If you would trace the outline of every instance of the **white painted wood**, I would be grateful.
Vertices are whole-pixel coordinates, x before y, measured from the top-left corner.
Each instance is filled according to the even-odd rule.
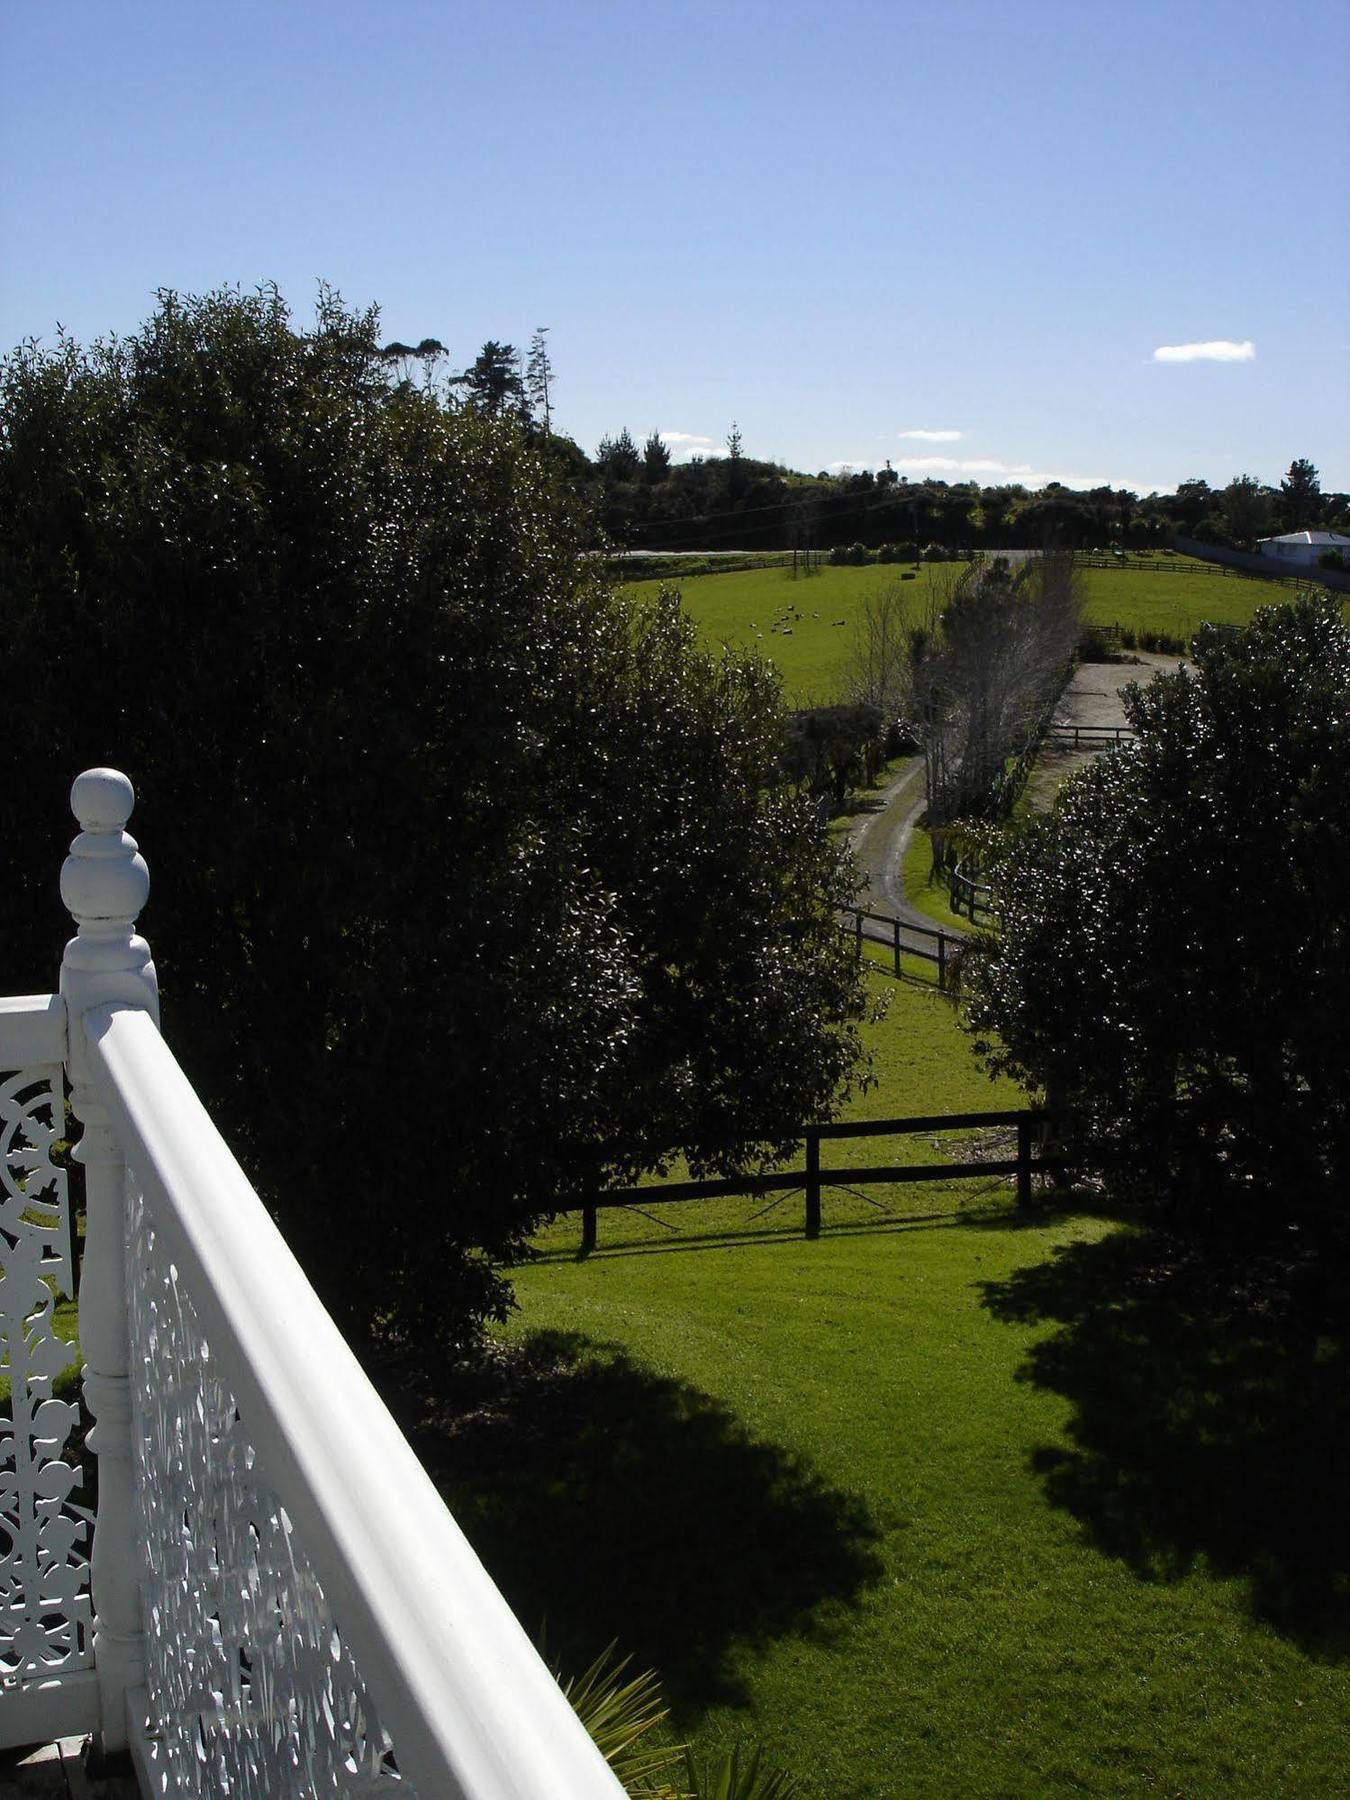
[[[0,1697],[0,1747],[7,1749],[52,1742],[57,1738],[79,1736],[98,1730],[100,1719],[100,1696],[96,1671],[88,1669],[5,1690]]]
[[[66,1055],[66,1008],[60,995],[35,995],[0,999],[0,1071],[16,1070],[35,1065],[64,1063]]]
[[[102,1750],[113,1754],[127,1747],[126,1693],[144,1680],[131,1455],[124,1241],[125,1167],[88,1054],[81,1021],[88,1008],[111,1002],[140,1009],[152,1031],[158,1024],[158,993],[148,946],[133,930],[149,891],[149,872],[125,826],[135,801],[131,783],[116,770],[94,769],[77,776],[71,790],[71,808],[81,828],[61,872],[61,895],[78,928],[63,954],[60,986],[68,1014],[67,1070],[71,1084],[71,1108],[85,1129],[75,1155],[85,1168],[86,1240],[79,1295],[85,1401],[96,1422],[86,1442],[99,1461],[99,1508],[92,1553],[93,1643],[101,1696]]]
[[[400,1772],[423,1800],[615,1800],[623,1793],[364,1374],[146,1013],[107,1005],[86,1015],[86,1041],[104,1105],[159,1244],[159,1263],[188,1294],[215,1373],[233,1396],[243,1426],[392,1738]]]
[[[0,1360],[9,1396],[0,1436],[0,1744],[27,1743],[33,1734],[32,1707],[40,1705],[43,1722],[58,1721],[60,1683],[92,1668],[87,1515],[73,1501],[80,1469],[68,1446],[78,1420],[78,1406],[54,1393],[56,1380],[76,1362],[76,1350],[55,1329],[57,1296],[73,1294],[69,1174],[54,1152],[67,1135],[62,1067],[59,1060],[0,1074]],[[48,1038],[23,1029],[24,1048],[52,1047]]]

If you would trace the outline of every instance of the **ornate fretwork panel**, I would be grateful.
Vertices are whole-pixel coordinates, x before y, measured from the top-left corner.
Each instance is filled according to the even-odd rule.
[[[0,1376],[8,1393],[0,1408],[0,1681],[9,1686],[91,1665],[87,1514],[71,1502],[82,1472],[68,1445],[78,1420],[78,1406],[53,1394],[57,1378],[76,1363],[77,1349],[57,1336],[54,1319],[58,1296],[73,1296],[71,1220],[66,1170],[53,1160],[54,1147],[66,1136],[61,1067],[41,1065],[0,1079]]]
[[[159,1241],[154,1219],[133,1176],[128,1178],[128,1280],[133,1408],[151,1739],[160,1791],[170,1795],[230,1795],[233,1800],[313,1800],[329,1796],[413,1796],[411,1784],[397,1775],[389,1742],[289,1518],[269,1485],[231,1395],[220,1376],[185,1286]]]

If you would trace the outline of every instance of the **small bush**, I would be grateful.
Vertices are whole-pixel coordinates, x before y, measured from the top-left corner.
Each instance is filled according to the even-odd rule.
[[[1181,637],[1167,632],[1147,630],[1134,634],[1122,634],[1122,644],[1129,642],[1130,647],[1153,653],[1164,654],[1186,654],[1187,644]]]
[[[922,550],[922,560],[929,562],[943,562],[949,560],[950,554],[946,546],[936,543],[930,543]]]

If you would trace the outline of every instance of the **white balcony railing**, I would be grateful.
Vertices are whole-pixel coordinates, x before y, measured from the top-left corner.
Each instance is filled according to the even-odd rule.
[[[62,892],[79,927],[62,964],[62,994],[0,1003],[0,1182],[0,1321],[13,1427],[0,1426],[0,1636],[0,1745],[92,1731],[105,1754],[129,1750],[143,1793],[161,1796],[418,1796],[423,1800],[608,1800],[623,1793],[422,1470],[159,1035],[153,963],[133,924],[149,889],[145,865],[125,830],[133,795],[125,777],[100,769],[77,779],[71,800],[82,828],[62,873]],[[71,1207],[55,1146],[69,1132],[61,1097],[64,1071],[85,1172],[86,1244],[79,1299],[84,1388],[100,1492],[90,1555],[70,1444],[79,1409],[52,1390],[74,1354],[57,1333],[56,1300],[71,1289]]]

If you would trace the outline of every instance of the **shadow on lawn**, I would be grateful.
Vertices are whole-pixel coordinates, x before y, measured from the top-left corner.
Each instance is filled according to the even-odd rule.
[[[826,1634],[838,1628],[864,1588],[878,1577],[877,1528],[860,1498],[831,1488],[783,1448],[753,1440],[722,1404],[688,1385],[656,1375],[618,1351],[571,1334],[538,1333],[507,1353],[467,1411],[424,1426],[415,1441],[419,1454],[516,1613],[531,1629],[544,1628],[548,1653],[577,1671],[612,1640],[641,1667],[654,1667],[676,1712],[743,1699],[734,1653],[791,1633]]]
[[[1344,1306],[1324,1272],[1230,1267],[1226,1274],[1156,1236],[1125,1231],[1095,1243],[1067,1245],[1048,1261],[984,1286],[984,1301],[997,1318],[1027,1322],[1055,1321],[1060,1329],[1033,1346],[1021,1377],[1071,1400],[1070,1445],[1042,1446],[1032,1460],[1050,1499],[1080,1520],[1098,1547],[1124,1560],[1144,1579],[1174,1580],[1202,1562],[1219,1575],[1246,1578],[1255,1615],[1312,1653],[1338,1661],[1350,1655],[1350,1371]]]

